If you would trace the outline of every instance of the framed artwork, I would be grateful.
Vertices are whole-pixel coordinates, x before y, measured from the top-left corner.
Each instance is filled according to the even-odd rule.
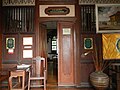
[[[120,4],[96,4],[95,9],[96,7],[96,32],[99,33],[111,33],[120,32]]]
[[[33,45],[33,37],[23,37],[23,45]]]
[[[52,41],[52,45],[57,45],[57,41]]]
[[[113,34],[102,34],[102,42],[103,46],[102,44],[103,48],[102,47],[103,51],[103,59],[106,60],[117,60],[118,59],[119,61],[120,57],[120,34],[116,33],[118,34],[115,33]]]
[[[52,51],[56,51],[57,50],[57,46],[52,46]]]
[[[33,58],[33,50],[23,50],[23,58]]]
[[[15,49],[15,38],[6,38],[6,49]]]
[[[84,38],[84,49],[93,49],[93,38]]]
[[[70,35],[71,33],[71,28],[63,28],[63,35]]]

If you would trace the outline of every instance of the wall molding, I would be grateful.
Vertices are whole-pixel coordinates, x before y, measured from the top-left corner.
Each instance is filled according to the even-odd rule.
[[[2,0],[2,5],[5,6],[35,6],[35,0]]]
[[[120,0],[79,0],[79,4],[120,4]]]
[[[86,88],[92,87],[89,82],[81,82],[80,84],[75,87],[81,88],[88,87]]]

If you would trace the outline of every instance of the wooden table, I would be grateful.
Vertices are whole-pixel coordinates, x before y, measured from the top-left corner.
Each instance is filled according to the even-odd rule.
[[[10,71],[9,84],[10,85],[10,90],[25,90],[28,85],[28,82],[27,82],[28,80],[27,80],[28,79],[27,76],[30,70],[30,66],[29,67],[18,68],[16,67],[14,68]],[[15,81],[15,80],[17,80]],[[16,82],[16,83],[15,83]]]

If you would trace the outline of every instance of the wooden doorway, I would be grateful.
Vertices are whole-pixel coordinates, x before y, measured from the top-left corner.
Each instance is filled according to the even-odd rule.
[[[57,64],[58,60],[58,56],[57,58],[58,55],[57,50],[57,22],[55,21],[49,21],[41,23],[45,25],[43,26],[46,26],[47,34],[47,86],[48,86],[52,87],[50,86],[55,87],[58,85],[58,62]]]
[[[52,54],[51,52],[52,56],[53,54],[52,59],[53,60],[53,57],[57,57],[55,58],[56,60],[56,62],[53,61],[52,63],[54,63],[52,64],[56,66],[53,66],[53,68],[56,67],[57,69],[56,77],[55,75],[54,78],[55,79],[57,80],[51,83],[48,82],[52,82],[48,80],[51,79],[49,76],[49,74],[47,75],[48,81],[47,82],[48,86],[50,84],[53,86],[74,86],[74,76],[75,78],[74,73],[74,42],[73,44],[74,40],[74,23],[69,21],[70,22],[64,22],[66,21],[62,22],[58,21],[56,23],[56,39],[57,45],[56,50],[57,48],[56,52],[53,52],[52,50],[52,46],[51,46],[51,50]],[[49,58],[49,54],[47,57],[47,60],[48,64],[47,62],[48,69],[47,67],[48,73],[49,73],[56,72],[53,70],[54,71],[50,71],[51,67],[50,69],[49,64],[50,66],[52,65],[51,62],[50,63],[51,59]],[[52,44],[52,39],[55,37],[53,36],[51,40],[51,44]],[[41,23],[47,25],[46,23],[48,22],[43,22],[45,23]],[[49,42],[47,39],[47,43]],[[50,53],[47,53],[47,55],[48,54]],[[49,32],[48,30],[47,32]]]

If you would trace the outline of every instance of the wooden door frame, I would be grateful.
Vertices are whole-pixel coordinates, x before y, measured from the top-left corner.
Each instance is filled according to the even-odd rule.
[[[39,10],[39,5],[43,4],[42,3],[41,3],[38,1],[36,1],[35,4],[35,23],[34,21],[35,25],[34,27],[35,29],[36,41],[39,41],[39,23],[41,23],[47,21],[62,21],[62,22],[66,21],[70,21],[75,23],[75,27],[74,38],[75,36],[74,41],[74,55],[75,69],[75,74],[74,72],[75,76],[74,74],[75,78],[75,85],[78,86],[79,86],[80,80],[80,62],[79,58],[80,60],[80,54],[79,56],[80,50],[79,52],[80,48],[80,41],[79,43],[80,39],[80,8],[78,4],[73,3],[70,4],[74,5],[73,4],[75,5],[75,10],[76,14],[75,12],[75,17],[40,17],[39,14],[40,13]],[[36,42],[36,56],[39,55],[39,42]],[[44,3],[45,6],[47,4],[45,3]],[[55,3],[58,4],[58,3],[59,2]],[[65,4],[64,2],[63,4]]]
[[[73,22],[74,23],[76,22],[76,18],[64,18],[63,16],[62,18],[56,18],[56,17],[52,17],[52,18],[39,18],[39,23],[50,22],[50,21],[57,21],[57,22]],[[73,51],[74,54],[74,57],[73,58],[75,60],[76,58],[75,57],[76,55],[75,55],[76,53],[75,52],[76,50]],[[74,84],[77,83],[75,82],[76,80],[74,80]],[[75,65],[73,69],[75,69]],[[76,75],[74,75],[75,77]],[[75,44],[75,41],[74,41]],[[58,55],[59,55],[59,52]],[[59,62],[58,65],[59,65]],[[74,71],[76,71],[74,70]],[[58,30],[57,30],[58,31]],[[58,33],[57,33],[58,34]],[[73,34],[74,35],[74,34]],[[37,42],[36,42],[37,43]],[[59,60],[58,61],[59,61]],[[74,62],[75,63],[75,62]],[[74,73],[75,74],[75,73]],[[74,78],[75,79],[75,78]]]

